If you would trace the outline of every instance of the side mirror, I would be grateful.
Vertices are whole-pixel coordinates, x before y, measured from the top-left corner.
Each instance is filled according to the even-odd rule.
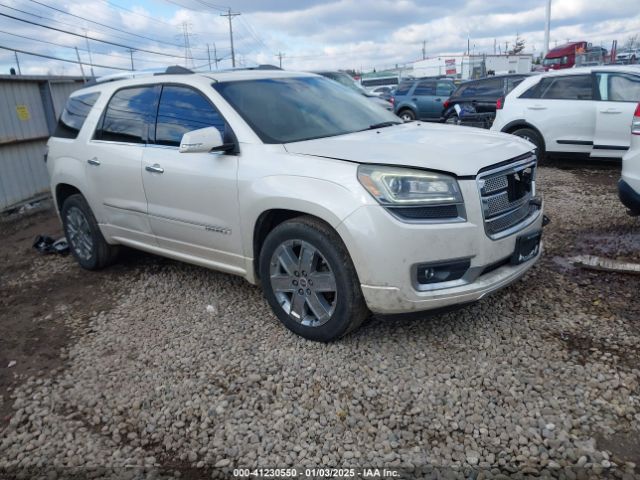
[[[227,151],[233,149],[234,144],[224,144],[220,131],[215,127],[208,127],[191,131],[184,134],[181,140],[179,148],[179,153],[193,153],[197,152],[206,153],[213,151]]]

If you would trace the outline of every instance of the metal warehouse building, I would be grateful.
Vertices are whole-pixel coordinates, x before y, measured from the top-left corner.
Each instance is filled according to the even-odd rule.
[[[78,77],[28,76],[1,75],[0,80],[0,212],[40,195],[49,194],[49,178],[43,159],[47,139],[53,131],[69,94],[83,85],[83,79]]]

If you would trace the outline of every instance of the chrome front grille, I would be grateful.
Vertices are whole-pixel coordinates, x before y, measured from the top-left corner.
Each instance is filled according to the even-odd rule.
[[[508,235],[522,223],[534,216],[539,207],[535,202],[530,202],[535,196],[535,184],[536,162],[535,156],[528,155],[506,164],[501,164],[481,170],[477,178],[486,233],[490,238],[495,239]]]

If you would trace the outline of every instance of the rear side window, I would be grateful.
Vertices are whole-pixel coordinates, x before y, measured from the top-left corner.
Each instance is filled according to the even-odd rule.
[[[152,86],[147,87],[132,87],[119,90],[111,98],[104,112],[102,121],[94,136],[95,140],[101,140],[128,143],[147,143],[149,125],[153,124],[156,112],[159,88]]]
[[[431,81],[420,81],[414,91],[414,95],[428,95],[432,96],[436,95],[436,86],[435,82]]]
[[[532,87],[520,97],[522,98],[551,99],[580,100],[593,100],[593,83],[590,75],[573,75],[564,77],[550,77],[544,78],[536,85]]]
[[[158,111],[155,133],[155,143],[160,145],[179,146],[183,135],[190,131],[208,127],[216,127],[224,138],[225,123],[222,117],[203,94],[191,88],[178,86],[165,86],[162,90]]]
[[[526,77],[509,77],[508,79],[507,77],[506,93],[510,92],[523,81]]]
[[[606,101],[634,102],[640,102],[640,76],[617,73],[598,73],[597,76],[599,95],[601,100]]]
[[[438,82],[436,88],[436,95],[439,96],[450,96],[453,90],[454,89],[452,84],[448,82]]]
[[[408,82],[402,82],[397,88],[395,92],[395,96],[407,95],[413,84],[413,80]]]
[[[488,79],[476,83],[476,90],[475,94],[479,96],[499,97],[503,94],[504,82],[503,78],[494,78]]]
[[[75,139],[83,125],[91,109],[99,97],[99,92],[74,96],[69,98],[59,120],[53,135],[55,137]]]

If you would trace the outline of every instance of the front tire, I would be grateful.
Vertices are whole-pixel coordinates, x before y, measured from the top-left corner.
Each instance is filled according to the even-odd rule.
[[[64,231],[72,254],[80,266],[88,270],[98,270],[114,262],[118,252],[118,248],[107,243],[88,204],[83,196],[79,194],[75,194],[68,197],[62,204],[61,215]]]
[[[546,155],[544,141],[538,132],[532,129],[528,128],[521,128],[512,132],[513,135],[517,136],[526,140],[534,144],[536,148],[537,157],[537,161],[540,163],[544,160]]]
[[[358,327],[368,315],[355,268],[341,239],[329,226],[314,218],[303,216],[284,222],[269,233],[261,249],[259,263],[260,276],[265,296],[277,317],[288,329],[309,340],[328,342],[338,339]]]

